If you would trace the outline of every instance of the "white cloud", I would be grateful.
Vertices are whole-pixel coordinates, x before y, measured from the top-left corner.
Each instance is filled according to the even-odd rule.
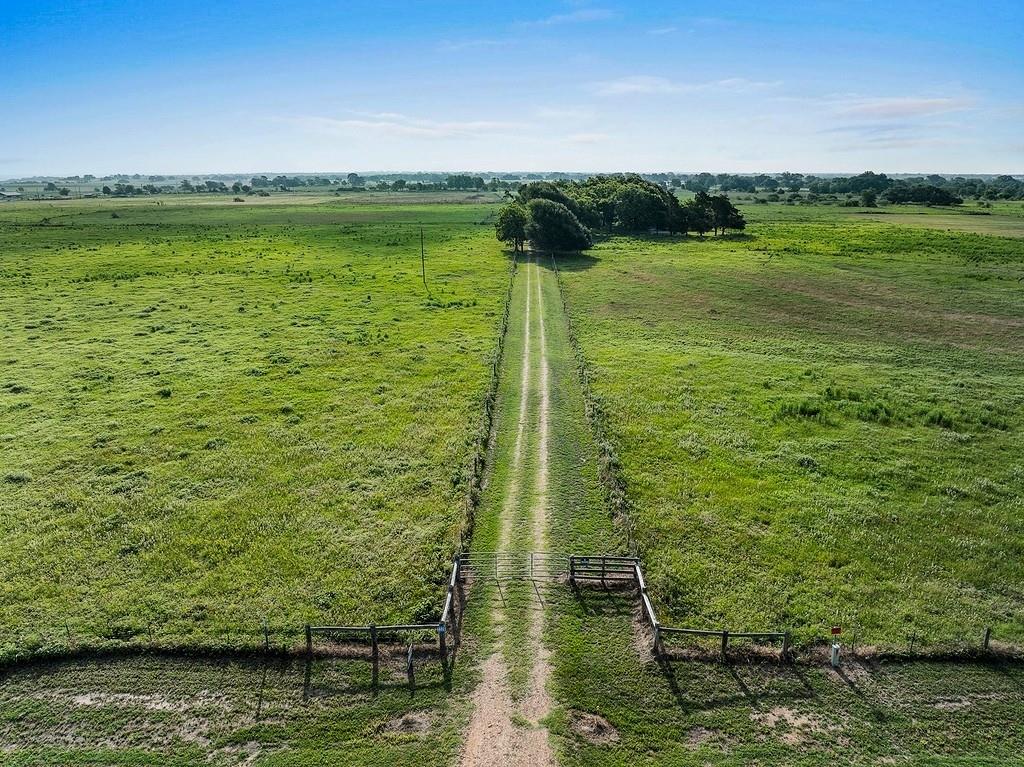
[[[542,19],[522,23],[521,26],[546,27],[568,24],[604,21],[616,18],[617,14],[606,8],[584,8],[571,12],[552,15]]]
[[[439,50],[451,52],[456,52],[466,50],[470,50],[507,47],[512,44],[512,40],[504,40],[485,38],[456,41],[443,41],[438,44]]]
[[[679,29],[674,26],[666,26],[648,30],[648,34],[655,35],[665,35],[670,34],[677,31]]]
[[[346,119],[316,116],[283,117],[278,120],[321,135],[354,135],[363,134],[373,137],[386,135],[410,138],[441,139],[463,139],[520,130],[525,126],[518,123],[482,120],[470,121],[439,121],[410,117],[396,113],[357,113],[357,117]]]
[[[623,77],[597,83],[592,87],[597,94],[608,96],[657,94],[680,94],[707,91],[723,91],[738,92],[774,88],[782,85],[782,81],[753,81],[742,78],[732,78],[700,83],[690,83],[674,81],[667,78],[655,76],[636,75]]]
[[[885,97],[887,98],[862,99],[842,104],[836,110],[837,115],[853,118],[880,119],[892,119],[918,117],[923,117],[968,109],[972,106],[972,102],[964,98],[948,98]]]
[[[576,144],[595,144],[611,139],[609,135],[602,133],[576,133],[565,137],[568,142]]]
[[[538,118],[546,120],[559,121],[564,120],[578,121],[594,119],[595,115],[594,109],[590,107],[552,107],[543,106],[535,108],[534,112]]]

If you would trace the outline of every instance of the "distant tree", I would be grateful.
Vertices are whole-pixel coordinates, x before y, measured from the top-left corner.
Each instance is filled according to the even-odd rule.
[[[593,243],[590,234],[571,210],[561,203],[539,197],[528,201],[529,221],[526,231],[527,238],[536,246],[542,249],[561,251],[577,251],[591,248]]]
[[[873,189],[868,189],[862,190],[860,197],[861,205],[864,207],[872,208],[877,206],[877,192]]]
[[[520,203],[510,203],[502,208],[499,212],[495,226],[497,239],[502,242],[512,243],[515,251],[522,252],[524,243],[527,238],[527,229],[530,219],[528,209]]]
[[[958,205],[964,201],[959,197],[943,188],[926,184],[920,184],[898,183],[889,188],[884,195],[887,201],[893,204],[918,203],[928,205]]]
[[[44,191],[57,191],[57,188],[54,182],[47,182],[44,187]]]
[[[63,187],[59,189],[59,193],[61,196],[65,196],[65,197],[70,195],[70,189],[67,187]]]
[[[105,195],[110,195],[112,194],[112,190],[110,186],[106,185],[105,184],[102,188],[102,193]]]
[[[233,184],[231,188],[233,193],[237,195],[242,192],[242,187],[241,183],[236,181]]]
[[[190,180],[186,178],[181,180],[179,187],[184,192],[192,192],[196,190]]]
[[[365,183],[364,179],[354,172],[347,173],[347,181],[350,186],[356,188],[363,187]]]
[[[392,189],[396,191],[403,191],[406,187],[406,181],[403,179],[396,179],[392,185]]]

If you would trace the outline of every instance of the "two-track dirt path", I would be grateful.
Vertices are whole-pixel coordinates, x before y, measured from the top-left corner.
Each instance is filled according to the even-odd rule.
[[[554,763],[545,720],[553,707],[549,691],[550,653],[544,643],[544,606],[540,589],[518,583],[519,588],[507,586],[493,602],[491,620],[498,637],[497,645],[482,665],[482,678],[472,698],[473,709],[461,763],[466,767],[546,767]],[[551,279],[530,256],[520,268],[513,293],[512,316],[519,348],[514,360],[506,358],[504,374],[519,384],[514,443],[510,455],[499,450],[499,460],[505,460],[508,466],[488,492],[501,497],[496,551],[546,550],[548,538],[548,465],[550,410],[550,384],[542,279]],[[509,660],[530,664],[521,690],[513,684]],[[524,620],[526,631],[522,637],[515,637],[511,625]],[[498,440],[511,438],[511,429],[499,423]]]

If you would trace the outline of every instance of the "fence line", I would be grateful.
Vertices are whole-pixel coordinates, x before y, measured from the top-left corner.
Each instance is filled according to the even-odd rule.
[[[436,633],[439,653],[442,663],[447,670],[449,660],[448,643],[449,629],[456,625],[454,611],[457,587],[461,580],[461,556],[454,559],[440,620],[435,623],[419,623],[378,625],[374,624],[347,626],[326,625],[320,626],[306,624],[304,628],[307,659],[313,656],[313,638],[317,635],[332,637],[347,634],[365,634],[370,643],[374,684],[377,684],[379,660],[379,644],[383,635]],[[412,642],[410,638],[409,668],[412,668]]]
[[[486,467],[486,457],[493,435],[494,413],[499,385],[500,370],[504,355],[505,344],[509,322],[515,277],[518,269],[518,257],[513,255],[506,292],[497,343],[491,364],[491,371],[480,424],[473,439],[472,456],[465,470],[468,485],[465,498],[465,513],[459,539],[459,551],[468,550],[475,521],[475,513],[480,501],[484,471]]]
[[[790,655],[790,632],[736,632],[725,629],[702,629],[678,627],[663,625],[658,619],[648,591],[640,560],[635,557],[611,556],[589,556],[575,555],[570,558],[570,582],[575,588],[578,581],[589,581],[634,583],[638,589],[643,612],[654,633],[653,648],[656,656],[665,654],[664,640],[666,636],[678,635],[712,637],[720,639],[721,659],[726,660],[730,641],[734,639],[782,640],[781,656],[787,660]]]

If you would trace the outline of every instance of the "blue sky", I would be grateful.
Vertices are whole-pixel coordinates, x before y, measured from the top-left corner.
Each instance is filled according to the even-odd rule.
[[[616,170],[861,172],[1024,172],[1024,0],[910,0],[649,2],[416,2],[341,0],[154,2],[135,0],[0,1],[0,178],[37,174],[394,170]]]

